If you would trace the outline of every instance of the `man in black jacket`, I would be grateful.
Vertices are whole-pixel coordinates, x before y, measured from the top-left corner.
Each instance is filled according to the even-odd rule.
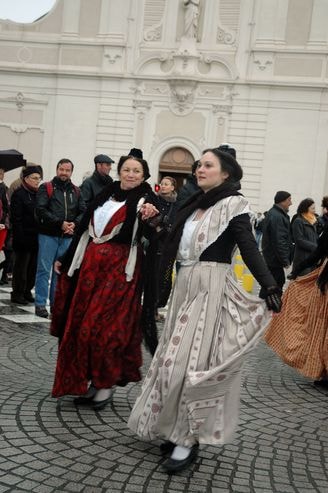
[[[36,214],[39,224],[39,230],[38,243],[39,247],[35,289],[35,311],[36,315],[46,318],[49,316],[45,306],[48,298],[49,290],[49,280],[51,276],[50,291],[50,306],[53,306],[57,276],[52,268],[55,261],[65,253],[70,243],[75,230],[82,216],[85,209],[85,205],[79,189],[70,180],[73,170],[73,163],[68,159],[64,158],[59,161],[57,165],[56,175],[51,182],[43,183],[38,190],[36,201]]]
[[[106,155],[102,154],[95,156],[94,160],[95,166],[95,170],[92,175],[84,180],[80,187],[82,196],[84,201],[87,205],[100,193],[105,186],[113,182],[112,178],[109,175],[112,165],[115,162],[110,157]]]
[[[290,223],[290,219],[288,215],[289,208],[292,203],[290,193],[285,191],[278,191],[274,198],[274,205],[267,213],[263,223],[262,252],[266,262],[270,270],[278,285],[282,288],[285,282],[285,270],[291,265],[292,251],[292,241]]]

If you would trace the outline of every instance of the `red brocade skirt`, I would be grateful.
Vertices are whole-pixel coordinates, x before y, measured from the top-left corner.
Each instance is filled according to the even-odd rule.
[[[140,324],[141,308],[141,252],[139,252],[134,274],[132,281],[127,282],[124,270],[128,258],[130,246],[112,243],[95,244],[91,241],[85,253],[75,291],[70,305],[63,335],[59,348],[54,384],[52,392],[53,398],[69,394],[82,395],[87,392],[89,379],[97,389],[110,388],[115,385],[139,381],[141,377],[139,369],[142,365],[141,346],[142,336]],[[52,335],[56,333],[56,322],[60,317],[70,281],[66,274],[62,274],[58,282],[51,331]]]

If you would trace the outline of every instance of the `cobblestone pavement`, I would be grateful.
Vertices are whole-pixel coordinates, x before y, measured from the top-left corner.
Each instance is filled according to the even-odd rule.
[[[49,322],[40,322],[32,315],[33,307],[21,309],[9,305],[9,288],[0,290],[0,430],[0,492],[59,492],[110,493],[127,492],[168,493],[183,492],[216,493],[328,492],[328,476],[325,465],[328,458],[327,392],[317,388],[281,362],[261,343],[248,361],[245,369],[242,395],[240,425],[234,443],[221,448],[210,446],[201,449],[196,462],[190,470],[171,477],[161,471],[161,459],[157,443],[140,442],[125,426],[139,386],[134,384],[113,390],[111,405],[99,413],[85,408],[76,408],[69,397],[56,401],[50,397],[56,353],[56,340],[48,335]],[[147,356],[145,366],[150,362]]]

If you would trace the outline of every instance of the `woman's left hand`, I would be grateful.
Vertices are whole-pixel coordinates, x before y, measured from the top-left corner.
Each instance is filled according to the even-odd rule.
[[[152,204],[150,203],[146,203],[142,205],[140,209],[141,217],[142,220],[146,220],[151,218],[155,216],[159,213],[158,209]]]

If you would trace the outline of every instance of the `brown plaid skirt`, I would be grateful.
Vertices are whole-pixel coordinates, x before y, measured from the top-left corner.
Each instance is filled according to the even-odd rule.
[[[265,334],[265,339],[267,343],[280,357],[285,363],[299,371],[302,375],[315,379],[319,378],[328,373],[328,295],[321,293],[316,283],[318,277],[324,265],[305,276],[300,277],[289,285],[283,296],[283,307],[282,312],[274,316]]]

